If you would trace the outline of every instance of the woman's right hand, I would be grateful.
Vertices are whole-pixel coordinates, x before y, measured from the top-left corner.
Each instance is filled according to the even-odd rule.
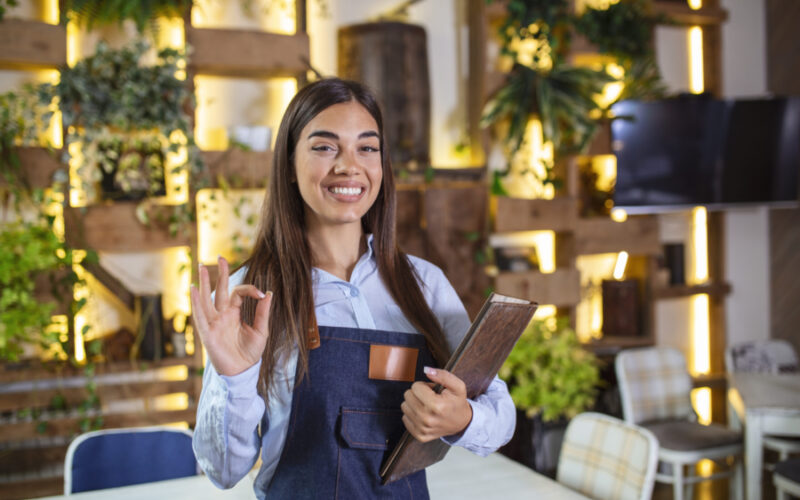
[[[214,300],[212,302],[208,270],[201,264],[199,270],[199,291],[193,284],[190,293],[191,297],[193,322],[213,366],[220,375],[230,376],[239,374],[252,366],[262,358],[268,336],[269,318],[272,292],[263,293],[252,285],[238,285],[229,293],[228,289],[229,269],[227,261],[220,256],[219,261],[219,273]],[[258,301],[252,326],[241,321],[241,308],[244,297],[252,297]]]

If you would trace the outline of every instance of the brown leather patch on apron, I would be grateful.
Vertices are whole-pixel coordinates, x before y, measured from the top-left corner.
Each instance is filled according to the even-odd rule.
[[[418,349],[412,348],[389,345],[371,344],[370,348],[369,371],[369,379],[413,382],[415,374],[418,354]]]

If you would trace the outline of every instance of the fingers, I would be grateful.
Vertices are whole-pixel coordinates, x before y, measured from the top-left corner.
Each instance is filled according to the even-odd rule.
[[[216,316],[216,310],[211,300],[210,281],[207,268],[200,263],[199,266],[199,291],[198,302],[203,311],[204,314],[207,321],[212,321]]]
[[[229,278],[229,266],[227,260],[220,256],[218,258],[218,267],[219,273],[216,286],[214,303],[217,311],[219,311],[228,304],[229,294],[228,290]]]
[[[233,288],[230,298],[229,305],[231,307],[237,308],[241,307],[244,297],[250,297],[260,301],[267,296],[253,285],[239,285]]]
[[[208,323],[202,307],[200,304],[199,291],[194,285],[191,285],[190,290],[190,297],[192,308],[192,321],[201,337],[201,340],[205,343],[204,335],[208,330]]]
[[[428,378],[434,382],[440,384],[447,390],[458,396],[466,396],[466,388],[464,382],[458,377],[447,371],[442,369],[438,369],[425,366],[424,371]]]
[[[262,335],[265,336],[269,333],[269,318],[273,294],[269,290],[264,298],[259,300],[257,305],[253,324],[253,328]]]

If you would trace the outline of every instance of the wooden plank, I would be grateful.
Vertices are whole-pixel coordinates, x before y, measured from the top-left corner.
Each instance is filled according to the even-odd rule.
[[[731,286],[726,283],[709,283],[711,284],[689,285],[676,285],[660,288],[654,288],[652,292],[652,296],[654,300],[663,299],[684,298],[699,294],[707,294],[714,297],[723,297],[731,292]]]
[[[658,222],[655,216],[643,216],[629,217],[625,222],[616,222],[607,217],[600,217],[580,219],[575,224],[575,255],[584,255],[625,251],[632,255],[652,255],[659,254],[662,250],[659,235]]]
[[[98,384],[97,389],[97,394],[101,402],[105,403],[115,401],[143,398],[150,398],[175,393],[190,393],[193,389],[193,381],[191,375],[188,379],[180,381],[160,381],[144,380],[140,382],[127,382],[123,384],[106,385]],[[51,388],[31,391],[0,393],[0,412],[20,410],[30,408],[45,408],[50,406],[54,397],[59,396],[63,397],[67,406],[71,407],[84,401],[87,395],[85,387],[70,387],[68,388]]]
[[[270,77],[293,77],[307,69],[303,59],[309,60],[310,49],[308,35],[304,33],[288,35],[248,30],[196,28],[186,26],[186,43],[193,48],[188,66],[198,74],[207,74],[224,76],[265,78]]]
[[[167,228],[156,222],[157,218],[151,214],[151,225],[145,226],[137,219],[135,212],[138,204],[134,202],[118,202],[114,203],[77,208],[65,206],[64,215],[67,242],[75,248],[91,248],[99,251],[120,252],[152,251],[177,246],[189,246],[192,240],[191,236],[181,235],[171,236]],[[173,207],[161,206],[156,209],[166,212]]]
[[[49,445],[33,447],[19,447],[0,451],[0,470],[7,474],[11,474],[35,471],[55,465],[63,464],[68,446],[68,444],[60,444],[58,445]]]
[[[546,274],[537,272],[523,272],[519,273],[505,272],[499,274],[495,279],[495,291],[502,294],[535,301],[542,305],[547,304],[562,307],[575,306],[580,300],[580,272],[575,269],[555,270],[555,272]]]
[[[256,152],[252,151],[246,151],[236,148],[232,148],[222,151],[200,151],[207,170],[204,174],[208,187],[217,188],[221,187],[219,180],[221,176],[232,189],[258,189],[265,188],[268,184],[272,166],[273,156],[273,151]]]
[[[653,1],[653,13],[657,15],[664,15],[672,21],[684,25],[719,25],[725,22],[728,18],[728,10],[715,6],[705,6],[700,9],[696,10],[691,9],[687,3],[679,3],[668,1]]]
[[[30,363],[0,363],[0,384],[24,381],[34,381],[55,378],[61,378],[79,376],[83,376],[85,368],[62,364],[44,364],[40,362]],[[189,356],[181,358],[175,357],[154,361],[137,360],[133,362],[125,361],[98,364],[95,369],[97,375],[114,373],[139,372],[173,366],[188,366],[190,370],[198,366],[194,357]]]
[[[135,309],[135,294],[122,283],[119,279],[114,276],[99,263],[87,263],[82,266],[90,273],[128,308],[132,313]]]
[[[494,205],[494,232],[503,232],[538,230],[569,231],[573,229],[578,217],[578,205],[576,199],[569,197],[562,197],[551,200],[514,198],[499,196],[491,198]]]
[[[20,147],[15,149],[20,162],[20,172],[22,181],[27,183],[29,187],[33,189],[40,188],[47,188],[52,186],[55,173],[60,169],[64,169],[66,174],[65,166],[60,161],[61,150],[55,150],[51,151],[45,148],[33,147]],[[4,177],[0,177],[0,186],[6,185],[6,181]]]
[[[5,19],[0,24],[0,66],[15,68],[23,68],[38,67],[53,68],[67,63],[66,40],[66,27],[58,25],[53,25],[38,21],[15,19]]]
[[[2,484],[3,496],[4,500],[11,500],[35,498],[46,496],[53,496],[63,494],[64,484],[64,479],[62,475],[50,477],[28,479]]]
[[[21,440],[47,436],[70,436],[79,432],[80,424],[84,417],[78,416],[67,416],[67,417],[44,419],[37,421],[31,420],[0,425],[0,441],[4,442]],[[196,408],[191,407],[187,409],[153,412],[121,413],[102,415],[103,422],[102,427],[107,428],[134,427],[138,426],[159,425],[174,422],[185,422],[194,423],[196,415]]]

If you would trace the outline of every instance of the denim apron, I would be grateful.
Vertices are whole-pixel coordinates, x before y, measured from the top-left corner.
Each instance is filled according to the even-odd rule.
[[[301,384],[295,388],[286,440],[276,471],[266,491],[267,498],[288,499],[429,499],[424,470],[386,485],[381,485],[380,466],[403,434],[402,412],[400,408],[404,393],[411,386],[411,382],[368,379],[371,344],[419,348],[414,380],[427,380],[423,373],[423,366],[435,366],[423,335],[374,330],[320,326],[320,346],[309,351],[309,369]]]

